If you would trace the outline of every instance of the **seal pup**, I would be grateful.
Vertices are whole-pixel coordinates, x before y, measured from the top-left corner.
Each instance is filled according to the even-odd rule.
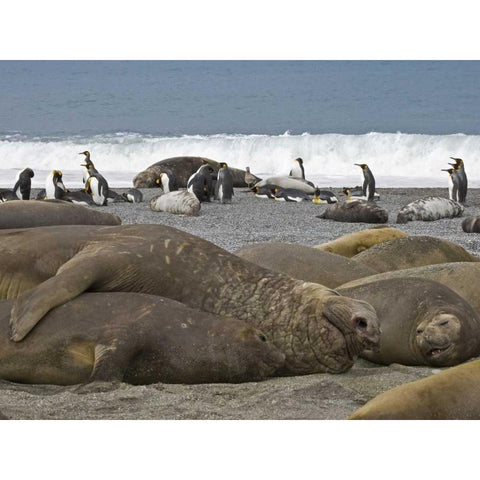
[[[88,151],[83,151],[85,152],[80,152],[79,155],[84,155],[85,157],[85,163],[80,165],[85,168],[83,171],[83,183],[86,184],[88,178],[93,174],[99,174],[98,170],[95,167],[90,157],[90,152]]]
[[[290,177],[305,179],[305,173],[303,163],[303,159],[299,157],[294,160],[294,165],[290,171],[289,174]]]
[[[459,177],[454,168],[449,169],[441,169],[441,171],[446,171],[449,175],[448,185],[449,195],[449,199],[458,202],[460,201],[460,181]]]
[[[201,204],[196,195],[185,190],[178,190],[153,197],[150,202],[150,209],[153,211],[159,211],[183,215],[200,215]]]
[[[363,195],[368,201],[372,201],[374,199],[375,187],[375,179],[372,172],[367,164],[353,164],[358,166],[362,169],[363,179],[363,186],[362,184]]]
[[[261,331],[241,321],[195,310],[173,300],[156,296],[136,293],[116,292],[112,293],[86,293],[49,312],[38,327],[24,342],[16,343],[8,341],[8,321],[12,301],[0,301],[0,378],[19,383],[70,385],[95,381],[120,381],[133,384],[170,383],[196,384],[200,383],[257,381],[273,374],[283,363],[285,356],[272,345]]]
[[[380,342],[378,351],[363,351],[360,355],[372,362],[387,365],[394,363],[406,365],[428,365],[436,367],[453,366],[480,354],[480,317],[465,299],[443,284],[424,278],[390,278],[352,287],[341,286],[336,289],[340,294],[356,299],[365,300],[374,307],[380,322]]]
[[[313,197],[312,202],[316,204],[323,204],[328,203],[326,204],[338,203],[338,198],[333,194],[334,193],[329,191],[323,190],[317,187],[314,192],[314,196]]]
[[[274,195],[274,189],[277,188],[275,185],[269,184],[268,184],[261,186],[261,187],[257,185],[253,186],[250,190],[254,193],[256,197],[261,198],[267,198],[271,199],[275,198]]]
[[[414,201],[401,208],[397,216],[396,223],[399,224],[404,224],[410,221],[433,221],[445,218],[452,218],[461,216],[464,212],[464,208],[459,202],[441,197],[434,197],[432,196]]]
[[[462,228],[464,232],[469,233],[480,233],[480,217],[471,216],[466,218],[462,221]]]
[[[141,203],[143,200],[143,193],[139,190],[135,188],[131,188],[126,192],[122,193],[122,195],[125,199],[127,201],[131,203]]]
[[[259,267],[203,239],[164,225],[135,224],[115,227],[97,226],[64,226],[0,231],[0,298],[15,298],[11,314],[11,339],[21,341],[52,308],[63,304],[86,291],[133,291],[168,297],[204,311],[245,321],[264,332],[275,346],[286,355],[286,361],[277,374],[304,374],[318,372],[339,373],[350,369],[356,357],[363,349],[376,347],[379,337],[378,320],[374,310],[368,303],[341,296],[336,292],[318,284],[306,282]]]
[[[211,174],[214,170],[210,165],[206,164],[200,167],[188,180],[187,185],[187,191],[193,194],[197,197],[200,202],[210,202],[212,197],[214,193]]]
[[[34,171],[30,168],[26,168],[18,172],[15,179],[15,183],[12,192],[21,200],[30,200],[31,184],[31,180],[34,176]]]
[[[462,159],[459,158],[449,157],[456,162],[453,164],[449,163],[456,171],[459,178],[459,193],[460,203],[465,203],[467,194],[468,186],[468,180],[466,175],[464,163]]]
[[[329,219],[341,222],[350,222],[354,223],[358,222],[369,223],[386,223],[388,220],[388,215],[387,211],[370,202],[362,201],[354,201],[352,202],[336,203],[329,205],[325,211],[316,217],[323,219]]]
[[[161,186],[161,187],[165,193],[178,190],[176,186],[173,174],[165,172],[161,172],[159,176],[156,181],[157,185]]]
[[[315,190],[315,187],[313,183],[306,180],[301,179],[288,176],[278,176],[276,177],[270,177],[259,182],[254,186],[262,187],[268,185],[272,185],[286,189],[290,188],[293,189],[300,190],[308,194],[314,194]]]
[[[370,228],[361,230],[344,235],[326,243],[315,246],[315,248],[325,251],[341,255],[350,258],[361,252],[366,250],[377,244],[396,239],[408,236],[408,234],[398,229],[384,225],[379,225]]]
[[[306,193],[300,190],[292,189],[286,189],[279,187],[273,187],[273,196],[275,200],[280,201],[294,202],[311,201],[311,197]]]
[[[214,194],[214,198],[222,204],[232,202],[232,198],[234,194],[233,183],[233,179],[229,169],[225,162],[220,162],[220,168],[217,175],[217,180],[215,184]]]
[[[65,195],[67,189],[63,183],[62,176],[62,172],[58,170],[53,170],[47,177],[46,182],[46,186],[45,191],[46,189],[45,199],[62,199]]]
[[[480,419],[480,404],[478,400],[480,395],[480,360],[474,360],[419,380],[400,385],[377,396],[368,402],[348,418],[352,420],[365,420],[370,419],[383,420],[475,420]]]
[[[377,244],[351,258],[355,261],[359,262],[370,267],[379,273],[441,263],[456,262],[479,262],[480,258],[471,254],[459,245],[439,238],[428,236],[408,236],[403,238],[398,238],[394,240]]]
[[[250,167],[247,166],[245,170],[245,175],[244,180],[245,178],[245,183],[247,184],[248,188],[250,188],[256,183],[261,180],[260,178],[254,175],[250,172]]]

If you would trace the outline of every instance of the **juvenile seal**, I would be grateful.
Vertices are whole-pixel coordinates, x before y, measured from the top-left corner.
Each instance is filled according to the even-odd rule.
[[[134,384],[169,383],[195,383],[256,381],[271,375],[283,364],[284,356],[270,343],[262,332],[241,321],[195,310],[173,300],[145,294],[116,292],[112,293],[87,293],[49,312],[38,327],[24,342],[16,343],[8,340],[8,321],[12,301],[0,301],[0,378],[13,382],[26,383],[68,385],[95,381],[121,381]]]
[[[259,267],[236,256],[207,241],[171,227],[160,225],[137,224],[113,227],[83,226],[42,227],[31,229],[0,231],[0,298],[15,298],[11,316],[12,339],[20,342],[47,312],[86,291],[133,291],[163,296],[182,302],[193,308],[242,320],[265,332],[273,344],[287,356],[281,373],[300,374],[319,372],[339,373],[349,369],[360,351],[375,346],[379,339],[378,321],[373,308],[365,302],[343,297],[321,285],[305,282]]]
[[[480,419],[480,364],[480,360],[475,360],[446,370],[423,379],[398,386],[379,395],[368,402],[348,418],[352,420],[382,419],[389,420],[471,420]]]
[[[479,258],[471,254],[459,245],[439,238],[427,236],[409,236],[375,245],[369,249],[358,254],[351,258],[355,261],[370,267],[380,273],[388,271],[404,269],[427,265],[452,262],[479,262]]]
[[[0,229],[29,228],[54,225],[121,225],[121,219],[115,214],[101,212],[65,201],[57,200],[33,201],[19,200],[17,201],[0,204]]]
[[[388,214],[385,210],[371,202],[361,201],[356,200],[352,202],[336,203],[329,205],[325,211],[316,218],[329,219],[341,222],[350,222],[354,223],[358,222],[369,223],[386,223],[388,220]]]
[[[361,230],[344,235],[326,243],[316,246],[317,249],[341,255],[350,258],[359,253],[377,244],[396,239],[408,236],[408,234],[393,227],[389,227],[384,225],[381,225],[370,228]]]
[[[299,190],[305,193],[314,195],[315,188],[312,182],[300,178],[296,178],[288,176],[277,176],[267,178],[256,183],[255,186],[260,187],[267,185],[272,185],[286,189],[292,189]]]
[[[395,278],[376,281],[354,287],[340,287],[336,290],[341,294],[353,298],[365,300],[374,307],[379,319],[381,331],[380,346],[377,352],[364,351],[359,355],[373,362],[388,365],[394,363],[406,365],[428,365],[438,367],[453,366],[480,354],[480,319],[468,302],[448,287],[432,280],[416,278]]]
[[[403,207],[398,213],[396,223],[399,224],[404,224],[410,221],[433,221],[445,218],[452,218],[461,216],[464,211],[464,207],[459,203],[453,200],[440,197],[427,197],[427,198],[416,200]]]
[[[334,288],[351,280],[374,275],[375,271],[367,267],[335,254],[318,250],[314,248],[297,244],[279,243],[263,243],[239,249],[235,254],[244,259],[268,269],[285,274],[304,281],[318,283],[329,288]]]
[[[480,217],[476,217],[473,216],[465,218],[462,222],[462,228],[464,232],[469,233],[480,233]]]
[[[201,204],[196,195],[185,190],[177,190],[153,197],[150,202],[150,207],[152,211],[161,211],[175,214],[188,215],[199,215],[201,207]]]

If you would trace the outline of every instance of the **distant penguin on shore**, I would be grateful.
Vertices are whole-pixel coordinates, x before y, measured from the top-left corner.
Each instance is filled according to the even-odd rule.
[[[468,180],[466,175],[465,166],[463,160],[459,158],[449,157],[456,162],[455,164],[449,163],[456,171],[459,178],[459,198],[460,203],[465,203],[467,194],[468,186]]]
[[[121,195],[125,198],[125,200],[131,203],[141,203],[143,200],[143,195],[141,191],[135,188],[131,188],[126,192]]]
[[[230,170],[225,162],[220,162],[220,168],[217,175],[217,180],[215,186],[215,199],[221,201],[219,202],[223,204],[232,202],[232,198],[234,194],[233,183],[233,179]]]
[[[212,197],[214,193],[213,188],[213,180],[211,174],[214,170],[210,165],[206,164],[201,166],[198,170],[189,177],[187,184],[187,191],[194,194],[200,202],[210,202]]]
[[[280,201],[295,202],[310,201],[311,197],[306,193],[300,190],[292,189],[286,189],[279,187],[274,187],[273,193],[275,200]]]
[[[260,198],[264,198],[271,199],[275,198],[273,193],[276,186],[272,184],[267,184],[263,186],[254,185],[250,190],[253,192],[256,197]]]
[[[84,169],[83,174],[83,183],[85,184],[90,175],[95,174],[99,174],[98,170],[95,167],[93,163],[90,158],[90,152],[88,151],[83,151],[85,152],[80,152],[79,155],[85,155],[85,163],[80,165],[86,168]]]
[[[65,193],[67,191],[62,179],[62,172],[58,170],[54,170],[47,176],[45,190],[46,192],[45,199],[64,199]]]
[[[96,205],[101,206],[107,205],[108,201],[108,196],[109,190],[108,183],[102,175],[98,174],[91,174],[87,179],[85,185],[85,192],[90,195],[93,201]]]
[[[163,189],[164,193],[168,193],[169,192],[179,190],[176,186],[174,178],[172,173],[165,172],[161,172],[159,176],[156,181],[156,184]]]
[[[362,169],[363,177],[363,187],[362,185],[363,194],[369,202],[374,199],[375,189],[375,179],[370,169],[367,164],[353,164],[358,166]]]
[[[305,179],[305,173],[303,163],[303,159],[299,157],[294,160],[294,165],[291,170],[289,174],[290,177]]]
[[[13,189],[13,193],[21,200],[30,200],[31,184],[31,180],[34,176],[34,171],[30,168],[25,168],[25,169],[17,173]]]
[[[449,193],[449,199],[460,203],[460,180],[456,170],[453,168],[448,169],[441,169],[449,173],[448,187]]]
[[[325,203],[330,204],[338,202],[338,198],[332,192],[324,190],[320,190],[320,188],[316,188],[314,194],[314,198],[313,196],[312,202],[316,204],[323,204]]]

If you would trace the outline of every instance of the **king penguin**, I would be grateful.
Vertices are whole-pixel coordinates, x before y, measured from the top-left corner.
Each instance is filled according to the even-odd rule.
[[[164,193],[168,193],[177,190],[173,176],[173,175],[166,172],[162,172],[159,176],[156,181],[156,184],[160,186],[163,189]]]
[[[141,203],[143,200],[143,195],[141,191],[135,188],[131,188],[126,192],[122,194],[126,201],[132,203]]]
[[[45,199],[63,199],[67,191],[63,183],[62,176],[62,172],[57,170],[53,170],[47,177],[45,190],[46,192]]]
[[[213,182],[211,174],[214,170],[210,165],[206,164],[201,166],[197,171],[190,176],[187,182],[187,191],[194,194],[200,202],[210,202],[213,195]]]
[[[314,195],[312,202],[316,204],[322,204],[326,203],[330,204],[338,202],[338,199],[333,192],[322,190],[321,189],[317,187],[315,190]]]
[[[31,184],[31,180],[34,176],[34,171],[30,168],[26,168],[18,173],[15,180],[15,184],[13,188],[13,193],[21,200],[30,200]]]
[[[454,200],[455,201],[460,202],[460,179],[457,171],[453,168],[448,169],[441,169],[449,173],[449,183],[448,187],[449,191],[449,196],[450,200]]]
[[[286,189],[276,186],[273,190],[275,200],[280,201],[295,202],[310,201],[311,197],[306,193],[302,191],[294,189]]]
[[[230,170],[225,162],[220,162],[220,168],[217,175],[217,180],[215,186],[215,199],[221,201],[219,202],[223,204],[232,202],[232,198],[234,194],[233,183],[233,179]]]
[[[90,158],[90,152],[88,151],[78,153],[81,155],[85,155],[85,163],[80,165],[86,168],[83,172],[83,183],[85,184],[90,175],[99,173]]]
[[[294,165],[289,174],[289,176],[296,178],[300,178],[305,180],[305,175],[303,163],[303,159],[299,157],[294,160]]]
[[[256,197],[261,198],[275,198],[274,195],[274,190],[276,186],[272,184],[266,184],[268,185],[260,186],[260,187],[256,185],[251,188],[250,190],[254,193]]]
[[[109,190],[108,184],[103,176],[99,174],[91,174],[87,179],[85,185],[85,192],[90,195],[93,201],[97,205],[102,206],[107,205],[107,201]]]
[[[363,196],[369,201],[371,201],[374,199],[375,189],[375,179],[372,173],[367,164],[353,164],[358,166],[362,169],[363,177],[363,184],[362,188],[363,192]]]
[[[466,174],[463,160],[459,158],[449,157],[456,162],[453,164],[449,163],[456,170],[459,180],[459,187],[460,191],[459,196],[459,203],[465,203],[466,199],[468,186],[468,182]]]

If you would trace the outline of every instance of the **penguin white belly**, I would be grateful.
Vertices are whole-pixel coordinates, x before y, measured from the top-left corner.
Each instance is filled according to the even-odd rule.
[[[193,191],[193,179],[195,178],[196,174],[196,172],[189,177],[189,178],[187,182],[187,191],[191,193],[195,193]]]
[[[90,175],[88,170],[85,167],[82,173],[83,177],[83,183],[86,184],[87,180],[88,179]]]
[[[45,198],[48,199],[55,199],[55,186],[53,180],[53,173],[50,173],[47,177],[46,181],[46,185],[45,187],[46,193]]]
[[[448,183],[449,198],[452,200],[458,201],[457,200],[456,198],[453,198],[453,181],[451,177],[452,176],[449,176]]]
[[[297,164],[291,169],[290,174],[290,176],[296,178],[303,178],[303,174],[298,164]]]
[[[103,192],[102,186],[101,186],[99,181],[94,177],[89,178],[89,182],[91,193],[92,198],[95,204],[101,206],[104,204],[105,200],[105,192]]]

